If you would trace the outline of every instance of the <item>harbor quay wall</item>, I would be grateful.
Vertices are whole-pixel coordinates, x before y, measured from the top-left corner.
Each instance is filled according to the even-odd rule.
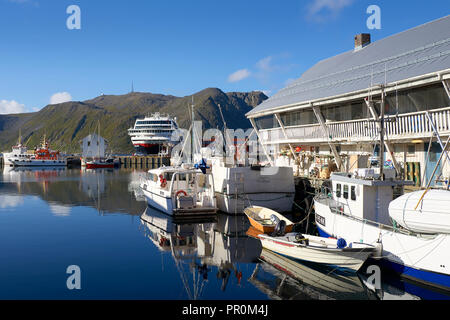
[[[116,158],[119,162],[121,168],[146,168],[150,169],[154,168],[158,168],[162,166],[170,166],[170,156],[118,156],[114,158]]]

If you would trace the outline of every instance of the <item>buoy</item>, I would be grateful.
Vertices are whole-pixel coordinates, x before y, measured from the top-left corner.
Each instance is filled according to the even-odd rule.
[[[347,245],[346,241],[344,240],[346,239],[340,238],[337,241],[337,247],[340,249],[342,249],[346,247]]]

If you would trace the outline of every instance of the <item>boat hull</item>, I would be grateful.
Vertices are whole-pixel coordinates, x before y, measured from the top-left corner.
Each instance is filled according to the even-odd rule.
[[[86,163],[86,168],[89,169],[106,168],[114,168],[114,164],[112,163]]]
[[[171,216],[177,216],[208,215],[217,213],[217,208],[211,207],[198,208],[186,209],[179,209],[175,208],[174,200],[170,197],[168,197],[162,194],[158,194],[141,187],[142,190],[149,206]]]
[[[320,248],[312,246],[297,244],[293,242],[283,240],[277,237],[271,237],[264,235],[259,235],[263,248],[267,249],[295,260],[311,262],[317,264],[333,266],[353,272],[357,272],[368,258],[375,253],[375,249],[351,248],[338,249],[336,248]]]
[[[162,149],[165,144],[161,142],[162,143],[134,143],[135,152],[136,154],[153,155],[157,155]]]
[[[260,167],[244,166],[228,167],[223,164],[221,159],[213,158],[210,160],[214,179],[214,186],[217,203],[220,211],[232,214],[239,213],[243,213],[244,209],[250,206],[258,206],[265,207],[278,212],[290,212],[294,203],[295,191],[295,186],[292,168],[288,167]]]
[[[244,209],[250,205],[266,207],[277,212],[288,212],[292,211],[292,207],[295,195],[294,193],[286,193],[264,192],[249,194],[241,194],[237,196],[234,194],[227,194],[216,192],[217,203],[220,211],[231,214],[238,213],[243,213]]]
[[[26,160],[22,161],[12,161],[12,165],[16,167],[63,167],[67,166],[67,161],[63,160]]]

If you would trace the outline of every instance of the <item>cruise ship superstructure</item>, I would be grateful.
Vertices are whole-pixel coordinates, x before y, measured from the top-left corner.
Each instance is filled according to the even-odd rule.
[[[153,113],[151,116],[136,120],[134,127],[129,129],[128,133],[135,148],[135,155],[160,155],[169,154],[170,148],[178,142],[173,135],[178,126],[175,118],[170,117],[169,115],[163,115],[159,113]]]

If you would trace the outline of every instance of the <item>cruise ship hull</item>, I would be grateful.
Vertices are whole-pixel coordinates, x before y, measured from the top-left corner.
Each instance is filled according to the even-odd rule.
[[[135,143],[134,145],[135,151],[136,153],[141,154],[150,155],[157,154],[163,149],[164,145],[163,143]]]

